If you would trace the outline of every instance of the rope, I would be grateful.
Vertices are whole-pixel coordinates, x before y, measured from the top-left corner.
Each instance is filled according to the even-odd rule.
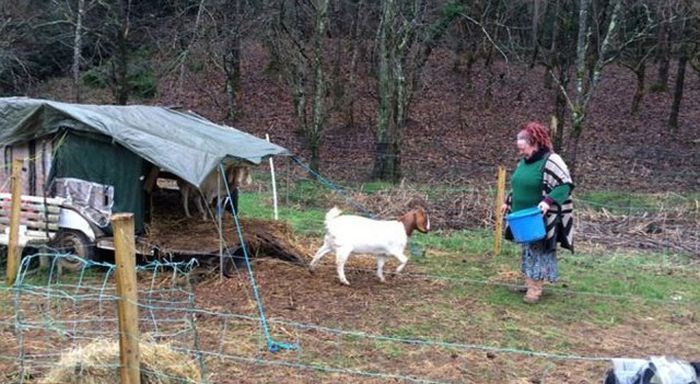
[[[220,169],[220,173],[224,179],[222,183],[226,186],[226,190],[228,197],[228,201],[234,222],[243,252],[246,265],[259,314],[261,326],[268,350],[272,353],[274,353],[282,349],[287,350],[297,350],[299,345],[279,342],[272,339],[269,329],[262,302],[252,269],[248,253],[241,229],[237,213],[233,206],[233,202],[230,189],[227,181],[224,175],[226,174],[224,169],[223,164],[219,164]]]
[[[296,156],[292,156],[291,159],[300,166],[306,170],[309,174],[313,175],[315,179],[325,186],[329,188],[338,194],[344,197],[347,203],[366,216],[372,218],[376,217],[365,207],[355,202],[347,195],[346,191],[322,176],[308,165],[303,162]]]

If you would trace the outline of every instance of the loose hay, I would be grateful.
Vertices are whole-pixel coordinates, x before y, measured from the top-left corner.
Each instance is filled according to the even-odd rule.
[[[208,254],[218,254],[219,248],[219,234],[215,221],[203,221],[198,218],[182,218],[164,215],[154,218],[149,227],[149,231],[143,238],[147,243],[155,245],[164,253],[179,253],[177,252]],[[247,218],[240,219],[241,229],[250,257],[263,256],[276,258],[298,264],[302,264],[304,259],[304,253],[289,224],[279,221]],[[240,246],[240,241],[230,213],[224,214],[223,229],[224,240],[228,247],[235,249]]]
[[[120,384],[119,365],[119,342],[112,340],[98,340],[84,346],[68,351],[48,374],[38,382],[42,384],[54,384],[58,383],[67,384]],[[200,370],[194,361],[188,356],[182,353],[174,351],[169,344],[158,344],[150,342],[140,342],[141,374],[141,383],[148,384],[171,384],[198,383],[202,381]]]

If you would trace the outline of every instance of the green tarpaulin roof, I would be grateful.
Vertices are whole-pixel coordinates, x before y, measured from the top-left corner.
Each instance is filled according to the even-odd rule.
[[[290,154],[286,149],[241,131],[219,125],[197,116],[161,107],[133,105],[128,106],[73,104],[45,100],[17,97],[0,98],[0,146],[24,142],[54,133],[66,128],[80,131],[97,133],[112,137],[114,141],[145,159],[195,185],[200,186],[206,176],[218,167],[219,162],[240,161],[257,164],[269,156]]]

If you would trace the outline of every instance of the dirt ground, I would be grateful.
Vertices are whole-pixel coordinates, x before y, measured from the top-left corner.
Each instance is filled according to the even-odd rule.
[[[264,358],[296,361],[299,354],[338,355],[339,364],[354,362],[354,369],[369,372],[393,373],[441,382],[584,383],[599,382],[610,362],[581,361],[575,358],[557,359],[505,352],[509,343],[498,320],[515,320],[522,329],[531,329],[531,334],[521,336],[519,349],[553,353],[566,341],[572,352],[560,354],[588,357],[605,356],[641,356],[658,353],[673,353],[700,357],[700,348],[697,324],[676,325],[674,333],[650,319],[664,316],[651,307],[646,318],[626,318],[619,324],[609,327],[598,327],[584,319],[558,325],[554,318],[528,317],[528,307],[499,308],[485,303],[478,295],[449,300],[442,293],[446,286],[445,282],[426,280],[410,273],[420,272],[411,267],[408,274],[392,277],[386,285],[379,283],[371,270],[371,262],[355,262],[357,269],[347,274],[352,286],[348,288],[337,283],[334,269],[329,265],[314,274],[298,267],[271,260],[261,260],[256,265],[257,279],[264,297],[268,317],[293,323],[314,324],[324,327],[358,331],[376,335],[400,334],[403,326],[427,327],[421,338],[430,341],[425,344],[373,340],[358,348],[354,343],[330,333],[304,331],[279,325],[272,328],[276,338],[300,340],[303,352],[281,352],[276,355],[264,354]],[[246,373],[233,379],[215,370],[222,383],[245,382],[266,382],[272,378],[296,377],[302,382],[387,382],[387,378],[376,378],[323,373],[307,370],[251,367],[239,366]],[[198,285],[195,289],[198,303],[205,309],[225,305],[227,310],[238,312],[250,307],[245,278],[221,281],[213,280]],[[437,307],[446,306],[463,309],[463,317],[449,318],[431,318],[427,303]],[[544,301],[577,299],[549,292]],[[494,323],[484,326],[481,318],[494,319]],[[450,329],[448,340],[437,336]],[[489,350],[483,346],[500,346],[501,351]],[[439,345],[441,341],[455,343],[452,347]]]

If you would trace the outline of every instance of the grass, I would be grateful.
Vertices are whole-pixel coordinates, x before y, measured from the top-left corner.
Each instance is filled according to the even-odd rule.
[[[679,296],[684,301],[700,305],[700,290],[697,286],[698,268],[691,268],[687,271],[677,267],[689,263],[689,257],[684,255],[634,252],[629,253],[613,252],[603,255],[584,253],[571,254],[567,251],[559,250],[561,279],[569,290],[601,295],[630,297],[646,300],[673,300]],[[520,255],[518,247],[506,241],[502,243],[502,253],[496,257],[491,256],[493,245],[493,234],[486,230],[462,230],[458,231],[436,231],[428,235],[419,234],[411,239],[411,245],[419,250],[429,250],[427,257],[414,257],[412,261],[430,275],[485,282],[503,270],[518,271]],[[322,225],[325,207],[322,203],[312,207],[297,205],[280,207],[279,216],[285,220],[300,234],[313,236],[320,235],[323,231]],[[258,194],[241,194],[241,211],[252,217],[272,218],[271,204]],[[511,303],[513,296],[504,293],[500,288],[496,289],[489,288],[488,298],[492,305]],[[618,193],[592,193],[586,197],[600,201],[616,202],[631,195]],[[650,207],[658,205],[659,197],[654,195],[634,197],[634,205]],[[309,183],[301,183],[298,190],[306,192],[310,202],[322,195],[321,191]],[[451,289],[456,296],[463,295],[464,283],[453,283]],[[386,187],[380,184],[364,184],[365,190],[370,191]],[[686,202],[691,198],[674,198],[673,203]],[[608,317],[606,311],[601,311],[602,316]]]
[[[485,230],[464,230],[459,231],[436,231],[428,235],[417,235],[410,240],[413,247],[426,251],[425,257],[413,257],[411,262],[426,274],[448,280],[442,294],[446,303],[474,296],[485,308],[514,308],[519,311],[527,311],[528,315],[550,325],[539,330],[547,337],[559,334],[557,324],[585,321],[603,329],[617,326],[631,316],[646,316],[649,305],[663,308],[690,307],[693,313],[700,305],[700,288],[697,283],[700,272],[696,267],[682,268],[691,261],[685,255],[635,252],[609,252],[603,255],[581,252],[572,255],[567,251],[559,251],[561,282],[551,288],[540,305],[530,307],[522,302],[521,297],[502,286],[489,281],[503,271],[519,272],[520,248],[506,241],[499,256],[492,256],[493,240],[492,232]],[[464,315],[462,309],[436,303],[425,303],[421,306],[412,307],[411,311],[425,315],[416,317],[424,320],[407,322],[398,329],[387,327],[383,332],[401,338],[423,337],[428,336],[445,340],[459,340],[460,336],[444,326],[443,321],[458,322]],[[322,232],[323,210],[305,207],[301,209],[288,209],[279,214],[299,233],[316,236]],[[500,326],[504,336],[500,345],[516,348],[527,346],[529,326],[515,321],[506,322],[482,317],[471,319],[485,328]],[[584,196],[594,202],[605,202],[606,207],[617,203],[622,211],[630,206],[652,209],[661,205],[659,196],[632,196],[620,193],[591,193]],[[261,203],[254,195],[246,199],[244,211],[253,214],[261,211],[255,208]],[[672,196],[670,205],[688,204],[692,198]],[[556,345],[563,350],[572,349],[572,343],[563,340]],[[368,193],[384,186],[368,184],[363,187]]]
[[[636,214],[642,211],[647,211],[654,212],[664,209],[675,208],[686,209],[690,211],[697,211],[699,207],[700,193],[688,193],[684,194],[670,193],[646,194],[636,193],[631,193],[628,191],[591,191],[577,194],[577,202],[580,206],[584,206],[596,210],[601,210],[605,209],[610,212],[618,214]]]

